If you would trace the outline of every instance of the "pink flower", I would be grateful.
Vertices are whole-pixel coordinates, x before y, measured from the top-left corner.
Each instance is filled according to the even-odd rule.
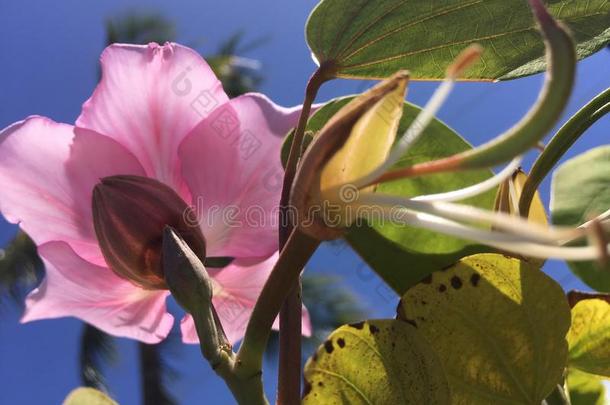
[[[233,342],[241,338],[254,303],[277,257],[277,214],[282,172],[279,155],[282,138],[298,119],[300,108],[285,109],[276,105],[261,94],[249,94],[229,100],[209,66],[194,50],[175,44],[145,46],[111,45],[101,55],[103,78],[92,96],[85,104],[75,126],[53,122],[48,118],[33,116],[5,128],[0,135],[0,209],[8,220],[19,225],[36,243],[47,270],[44,282],[29,295],[23,321],[70,316],[75,316],[113,335],[129,337],[152,344],[166,338],[173,324],[173,317],[167,312],[165,301],[169,292],[163,289],[145,289],[112,271],[106,263],[97,240],[92,217],[92,191],[102,178],[117,175],[133,175],[153,178],[172,188],[185,201],[192,205],[206,240],[207,257],[231,257],[235,259],[224,269],[209,269],[215,281],[215,305],[229,339]],[[197,342],[192,319],[187,314],[181,325],[184,341]],[[305,312],[304,333],[310,334],[310,326]]]

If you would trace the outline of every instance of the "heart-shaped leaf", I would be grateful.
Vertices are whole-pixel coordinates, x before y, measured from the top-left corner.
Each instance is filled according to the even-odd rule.
[[[449,404],[449,389],[439,359],[411,325],[397,320],[371,320],[341,327],[333,332],[306,364],[304,372],[305,383],[303,404],[327,405],[332,404],[348,404],[352,405],[365,404],[387,405],[406,404]]]
[[[352,247],[399,295],[403,293],[433,271],[451,264],[463,257],[472,254],[491,251],[491,248],[426,230],[403,226],[396,226],[388,223],[353,226],[344,237]],[[482,181],[490,176],[490,172],[486,170],[457,173],[447,173],[391,182],[378,187],[376,191],[407,197],[459,189]],[[425,130],[422,136],[395,167],[401,167],[454,154],[472,148],[459,135],[436,118]],[[306,140],[314,136],[332,116],[354,98],[346,97],[333,100],[317,111],[308,121]],[[402,135],[422,109],[409,103],[405,103],[398,130],[398,138]],[[494,203],[495,192],[491,191],[463,202],[477,207],[491,209]],[[289,134],[282,148],[282,159],[285,161],[293,137]]]
[[[572,324],[568,334],[569,350],[569,366],[590,373],[610,377],[610,304],[604,300],[598,299],[586,299],[578,302],[572,309]]]
[[[79,387],[70,392],[70,393],[66,398],[63,403],[63,405],[117,405],[117,403],[102,392],[92,388],[86,387]]]
[[[591,150],[568,161],[558,168],[554,174],[552,184],[551,213],[552,222],[558,225],[577,226],[610,209],[610,146],[603,146]],[[610,264],[602,268],[596,263],[590,262],[568,262],[570,269],[589,286],[599,291],[610,292]]]
[[[405,294],[399,307],[399,318],[415,325],[441,358],[452,394],[452,405],[503,403],[540,404],[561,380],[567,357],[567,343],[565,337],[570,324],[569,308],[561,287],[544,273],[521,261],[496,254],[482,254],[465,258],[452,267],[436,272]]]
[[[576,370],[570,370],[567,378],[567,382],[570,398],[570,405],[603,405],[607,404],[605,397],[605,388],[601,378],[598,376],[586,373]]]
[[[309,17],[306,30],[308,43],[316,60],[337,77],[354,78],[384,78],[401,69],[409,69],[414,79],[443,79],[446,68],[460,51],[470,44],[479,43],[486,49],[481,62],[467,72],[465,78],[477,80],[509,79],[532,74],[545,70],[543,43],[526,0],[451,0],[441,1],[419,0],[322,0]],[[610,3],[605,0],[548,0],[550,13],[570,27],[576,41],[578,58],[584,58],[604,47],[610,40]]]

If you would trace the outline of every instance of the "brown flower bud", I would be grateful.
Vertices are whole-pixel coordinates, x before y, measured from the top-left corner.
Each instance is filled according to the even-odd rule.
[[[197,223],[195,214],[173,189],[156,180],[137,176],[120,175],[103,178],[93,191],[93,217],[96,234],[103,254],[107,264],[116,274],[145,289],[167,289],[162,263],[162,249],[163,233],[166,226],[172,226],[201,260],[205,260],[205,240]]]
[[[319,240],[332,240],[342,236],[350,222],[344,208],[357,199],[358,189],[352,187],[351,182],[375,167],[388,153],[395,138],[402,112],[403,103],[409,76],[407,71],[400,71],[353,99],[336,113],[315,136],[301,160],[291,191],[290,205],[295,209],[301,231]]]

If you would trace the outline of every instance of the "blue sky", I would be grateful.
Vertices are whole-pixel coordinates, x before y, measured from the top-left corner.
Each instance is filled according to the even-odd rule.
[[[22,0],[0,3],[0,128],[31,114],[46,115],[57,121],[73,122],[96,84],[98,58],[104,43],[103,21],[114,14],[136,9],[159,11],[177,23],[179,41],[208,53],[214,51],[220,42],[238,30],[244,30],[247,38],[269,37],[269,43],[245,55],[262,61],[265,80],[261,90],[279,103],[286,105],[300,104],[305,82],[314,67],[304,40],[303,27],[308,14],[317,1],[305,0],[289,2],[277,0],[191,1],[127,1]],[[0,404],[59,404],[68,391],[78,385],[77,354],[81,323],[73,319],[52,320],[19,325],[19,311],[3,308],[0,314]],[[478,144],[506,129],[519,119],[536,97],[542,78],[538,75],[521,80],[495,84],[464,83],[459,85],[439,116],[473,143]],[[339,274],[360,295],[362,302],[374,317],[392,317],[397,300],[388,294],[381,283],[349,249],[324,245],[313,258],[308,271]],[[215,404],[233,404],[221,381],[215,378],[195,346],[179,346],[171,362],[180,372],[180,377],[171,387],[182,403],[195,403],[199,397]],[[568,111],[574,112],[594,95],[610,85],[608,70],[610,52],[605,50],[579,64],[577,86]],[[109,382],[116,398],[126,405],[139,402],[135,343],[120,339],[120,361],[108,371]],[[610,120],[604,119],[580,140],[567,156],[573,156],[609,140]],[[338,81],[324,86],[319,97],[323,100],[360,91],[364,85],[360,82]],[[545,269],[568,289],[583,286],[569,274],[564,264],[552,262]],[[426,101],[435,85],[431,83],[413,83],[410,87],[408,100],[420,105]],[[0,247],[14,235],[16,227],[0,222]],[[266,385],[272,398],[276,369],[271,365],[265,369]],[[547,180],[543,185],[542,196],[548,203],[550,185]]]

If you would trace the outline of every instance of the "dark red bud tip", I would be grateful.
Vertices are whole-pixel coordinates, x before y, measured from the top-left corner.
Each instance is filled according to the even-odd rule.
[[[161,253],[164,229],[167,225],[173,227],[200,259],[205,260],[205,241],[192,210],[173,189],[156,180],[137,176],[110,176],[102,179],[93,190],[93,217],[95,230],[101,250],[108,265],[116,274],[146,289],[167,289],[161,260]]]

